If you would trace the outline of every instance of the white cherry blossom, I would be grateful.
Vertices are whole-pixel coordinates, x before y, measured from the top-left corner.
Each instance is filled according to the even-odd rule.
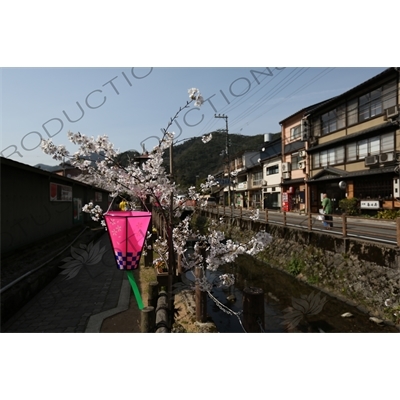
[[[199,89],[193,88],[188,90],[190,101],[181,108],[171,120],[158,146],[145,155],[143,165],[133,162],[127,166],[120,165],[116,160],[119,153],[106,135],[95,137],[89,137],[79,132],[75,133],[71,132],[67,134],[69,141],[78,146],[78,150],[71,154],[64,145],[56,146],[51,140],[43,141],[41,146],[43,151],[57,160],[69,159],[72,165],[82,170],[82,177],[90,177],[92,184],[102,185],[110,191],[113,198],[125,193],[145,204],[148,197],[156,204],[165,222],[171,229],[171,237],[157,239],[154,244],[160,257],[155,262],[163,261],[167,266],[170,261],[169,249],[171,242],[175,253],[182,257],[182,267],[187,271],[193,271],[197,268],[202,268],[204,272],[202,279],[196,281],[200,287],[211,296],[212,286],[228,286],[234,284],[234,276],[227,274],[222,274],[217,282],[208,282],[206,270],[217,271],[219,267],[225,264],[234,262],[239,255],[244,254],[256,255],[271,243],[272,238],[267,232],[258,232],[248,243],[237,243],[226,237],[220,226],[223,221],[211,222],[207,234],[192,231],[189,217],[171,227],[172,216],[180,216],[185,206],[184,202],[176,202],[178,188],[168,175],[163,165],[164,153],[173,143],[175,134],[167,130],[181,111],[194,101],[196,106],[200,106],[204,101]],[[105,227],[103,216],[104,211],[92,202],[83,207],[83,211],[90,214],[93,220],[101,222]],[[200,184],[202,193],[209,193],[218,183],[213,176],[209,175],[204,183]],[[187,199],[194,200],[201,205],[201,194],[197,192],[195,187],[190,187],[186,195]],[[193,254],[188,254],[186,243],[189,238],[196,241]],[[207,144],[212,138],[212,134],[203,135],[202,141]],[[260,214],[258,209],[252,219],[254,219]],[[175,199],[172,205],[170,199]],[[144,250],[148,247],[145,243]]]

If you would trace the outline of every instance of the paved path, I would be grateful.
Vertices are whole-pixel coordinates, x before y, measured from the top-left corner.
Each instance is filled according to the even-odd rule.
[[[60,264],[69,273],[59,275],[33,298],[1,327],[2,332],[36,333],[41,332],[100,332],[102,322],[105,318],[125,310],[129,307],[130,293],[130,286],[125,272],[117,269],[107,233],[104,233],[97,241],[91,242],[93,246],[90,251],[90,245],[85,249],[80,248],[78,244],[73,245],[72,257]]]

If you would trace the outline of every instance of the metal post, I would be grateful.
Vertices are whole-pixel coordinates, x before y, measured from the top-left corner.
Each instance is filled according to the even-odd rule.
[[[400,217],[396,218],[396,230],[397,242],[397,246],[399,246],[400,248]]]

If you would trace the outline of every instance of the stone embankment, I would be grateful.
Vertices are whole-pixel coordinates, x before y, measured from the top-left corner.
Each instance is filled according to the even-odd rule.
[[[328,233],[315,233],[311,234],[290,228],[269,225],[253,224],[253,231],[264,229],[272,235],[274,239],[270,246],[257,257],[272,266],[295,275],[298,279],[303,281],[335,296],[342,300],[352,302],[373,316],[379,317],[396,325],[400,325],[400,268],[397,264],[398,256],[398,249],[378,244],[345,239],[338,239]],[[226,234],[236,240],[244,240],[253,233],[248,230],[243,230],[238,226],[226,225],[224,230]]]

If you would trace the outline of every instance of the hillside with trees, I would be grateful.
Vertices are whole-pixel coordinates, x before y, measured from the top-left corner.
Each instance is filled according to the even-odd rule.
[[[213,175],[222,170],[224,165],[227,161],[227,157],[225,152],[226,146],[226,133],[218,131],[212,133],[213,137],[211,141],[207,143],[203,143],[200,137],[189,139],[173,147],[173,168],[174,180],[181,186],[183,190],[190,186],[193,186],[203,181],[209,174]],[[249,136],[233,133],[229,135],[229,156],[231,160],[238,154],[244,151],[257,151],[262,148],[264,141],[264,134]],[[137,152],[131,151],[120,154],[119,159],[123,165],[128,159],[137,155]],[[167,149],[164,159],[165,168],[169,172],[170,161],[169,160],[170,155]]]
[[[207,143],[203,143],[200,137],[189,139],[173,147],[173,168],[174,180],[179,184],[183,191],[192,186],[197,185],[204,181],[209,174],[214,175],[223,170],[224,164],[227,164],[226,145],[226,133],[222,131],[212,132],[212,140]],[[244,151],[259,151],[263,147],[264,141],[264,134],[249,136],[233,133],[229,135],[229,157],[231,160]],[[119,154],[117,158],[118,163],[123,166],[127,166],[142,154],[135,150],[129,150]],[[164,167],[169,174],[170,166],[170,154],[167,149],[164,155]],[[82,176],[78,179],[88,183],[95,184],[101,187],[100,182],[91,182],[89,177]],[[40,165],[41,169],[50,170],[53,168],[58,168],[45,165]]]

